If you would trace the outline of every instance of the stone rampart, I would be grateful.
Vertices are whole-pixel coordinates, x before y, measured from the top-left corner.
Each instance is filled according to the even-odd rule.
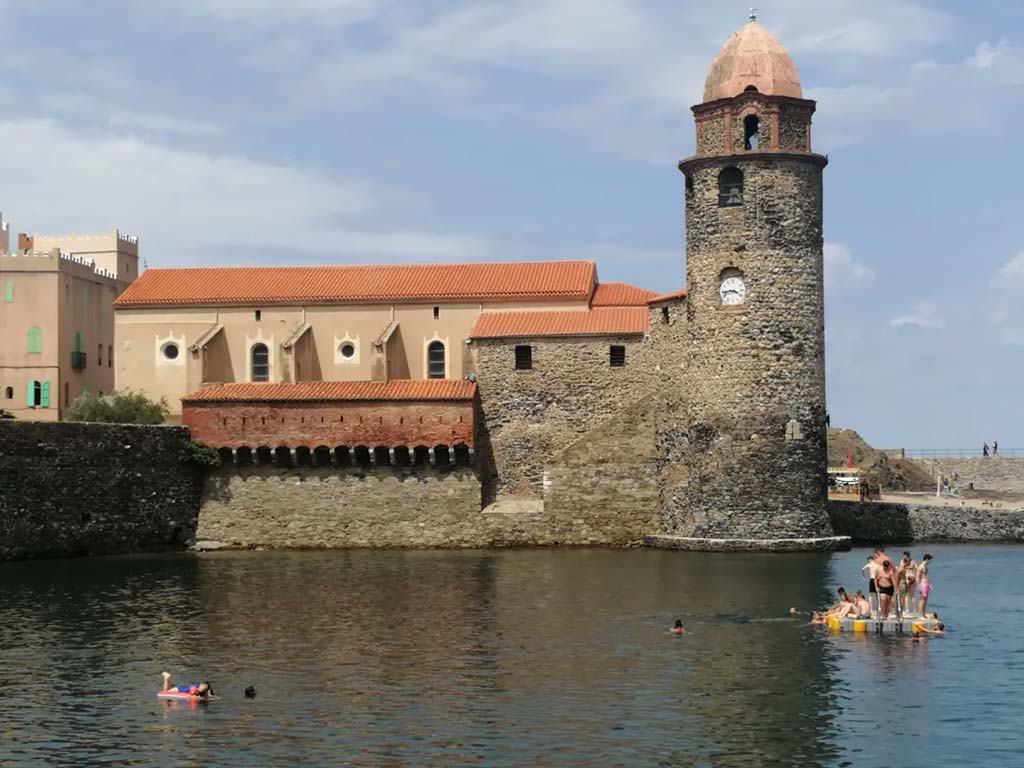
[[[958,458],[912,459],[912,461],[933,474],[940,472],[954,485],[966,490],[972,483],[975,490],[1024,493],[1024,457],[1003,457],[997,456],[981,458]]]
[[[828,512],[836,534],[850,536],[855,543],[964,542],[1024,542],[1024,509],[1003,511],[989,508],[898,504],[899,503],[828,501]]]
[[[202,481],[199,467],[182,462],[182,448],[190,433],[184,428],[91,424],[0,421],[0,559],[108,554],[181,548],[194,538]]]
[[[250,467],[224,467],[207,476],[196,538],[202,543],[228,547],[309,548],[389,547],[400,548],[574,545],[624,546],[638,541],[657,524],[659,516],[644,504],[611,506],[586,498],[574,501],[572,489],[550,505],[537,504],[503,511],[481,511],[481,483],[471,468],[455,467],[300,468]],[[562,481],[553,480],[553,486],[561,489]]]

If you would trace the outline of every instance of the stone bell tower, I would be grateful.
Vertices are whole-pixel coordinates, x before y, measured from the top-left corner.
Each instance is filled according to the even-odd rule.
[[[696,155],[679,162],[685,183],[689,347],[687,366],[689,485],[666,515],[667,531],[694,548],[749,549],[827,549],[848,546],[849,539],[834,537],[827,514],[822,215],[822,174],[828,159],[811,151],[811,124],[816,102],[804,99],[794,62],[780,43],[761,26],[752,19],[726,42],[709,68],[702,103],[692,108],[696,122]]]

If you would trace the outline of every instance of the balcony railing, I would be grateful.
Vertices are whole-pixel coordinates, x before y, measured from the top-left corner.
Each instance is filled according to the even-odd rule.
[[[72,351],[71,356],[71,367],[76,370],[86,369],[87,359],[86,353],[79,351]]]

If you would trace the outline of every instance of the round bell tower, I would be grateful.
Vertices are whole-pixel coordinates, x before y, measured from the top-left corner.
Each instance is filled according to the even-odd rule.
[[[688,339],[686,386],[688,405],[688,487],[666,520],[668,530],[679,537],[727,542],[744,549],[829,548],[848,545],[848,539],[834,539],[826,510],[827,478],[822,211],[822,174],[828,158],[811,151],[811,124],[816,102],[804,99],[794,62],[780,43],[751,16],[751,20],[726,42],[709,68],[702,103],[693,108],[696,124],[696,154],[678,163],[685,179]],[[805,547],[792,540],[815,540]]]

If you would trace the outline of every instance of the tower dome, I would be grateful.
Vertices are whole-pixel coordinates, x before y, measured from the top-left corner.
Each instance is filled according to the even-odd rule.
[[[722,47],[711,64],[705,83],[703,97],[705,103],[726,98],[733,98],[752,88],[763,94],[796,98],[802,98],[802,89],[794,62],[780,42],[756,21],[751,21],[731,36]]]

